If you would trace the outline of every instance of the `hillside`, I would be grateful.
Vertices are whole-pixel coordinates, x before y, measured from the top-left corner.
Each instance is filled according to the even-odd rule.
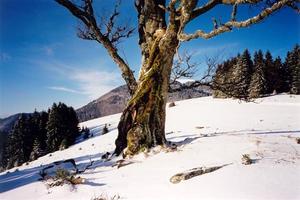
[[[8,134],[14,126],[16,122],[21,115],[22,113],[18,113],[18,114],[13,115],[6,118],[0,119],[0,162],[2,161],[3,151],[5,147],[5,143],[8,137]],[[0,163],[0,171],[2,170],[1,165]],[[23,114],[28,115],[30,115],[27,113],[23,113]]]
[[[15,124],[15,123],[19,117],[20,117],[22,113],[17,113],[19,114],[12,115],[6,118],[1,119],[0,122],[0,131],[3,132],[8,132],[12,129]],[[28,113],[24,113],[22,114],[29,115],[29,113]]]
[[[80,121],[86,121],[92,119],[122,112],[130,96],[128,91],[127,86],[123,85],[114,89],[106,94],[82,107],[76,110],[77,115]],[[208,87],[204,86],[200,86],[195,88],[185,89],[177,92],[169,93],[169,101],[175,101],[187,99],[200,97],[207,96],[211,95],[211,91]],[[182,83],[178,82],[170,87],[174,88],[179,87],[183,84],[190,84],[191,82]]]
[[[300,136],[300,96],[292,95],[278,95],[270,97],[263,98],[248,103],[230,99],[214,99],[210,97],[198,98],[175,102],[176,106],[167,109],[166,135],[168,140],[177,145],[177,150],[171,152],[158,147],[146,154],[142,153],[130,160],[133,164],[118,168],[113,166],[122,157],[114,157],[109,161],[102,160],[101,155],[114,150],[114,141],[117,135],[117,126],[120,114],[108,116],[81,123],[81,125],[89,127],[95,136],[79,143],[65,150],[52,153],[21,167],[10,169],[10,173],[4,172],[0,174],[0,200],[19,199],[92,199],[96,197],[105,196],[109,197],[118,196],[122,199],[163,199],[268,199],[300,199],[300,146],[295,139]],[[90,160],[94,161],[92,167],[80,175],[86,182],[77,186],[66,185],[49,188],[39,178],[38,171],[52,162],[71,158],[74,158],[80,170],[89,164]],[[228,164],[228,165],[216,171],[174,184],[169,181],[173,175],[193,168],[217,166]],[[241,160],[242,154],[248,154],[254,163],[250,165],[242,165]],[[108,134],[101,135],[101,131],[104,124],[110,124]]]

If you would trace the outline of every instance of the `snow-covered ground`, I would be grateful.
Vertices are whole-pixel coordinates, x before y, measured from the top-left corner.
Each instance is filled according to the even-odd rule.
[[[90,199],[101,196],[112,197],[116,195],[123,199],[160,199],[164,200],[189,199],[300,199],[300,144],[296,144],[296,137],[300,137],[300,96],[279,95],[260,99],[249,103],[228,99],[215,99],[208,97],[175,102],[176,106],[167,109],[166,135],[168,140],[178,144],[177,151],[171,152],[161,151],[158,147],[148,155],[141,154],[131,159],[136,163],[119,168],[112,166],[120,157],[106,162],[100,160],[103,153],[114,151],[114,141],[117,135],[117,126],[120,114],[105,117],[85,122],[81,124],[90,128],[95,136],[65,150],[52,153],[26,165],[16,168],[0,174],[0,200],[13,199]],[[42,167],[55,161],[74,158],[80,169],[94,160],[94,165],[80,176],[86,179],[86,183],[74,186],[67,185],[48,188],[39,178],[38,172]],[[174,174],[188,170],[195,167],[224,165],[222,164],[231,164],[214,172],[195,177],[177,184],[172,184],[169,180]],[[256,163],[249,165],[242,165],[241,160],[242,154],[248,154]],[[104,135],[99,135],[104,124],[109,124],[110,133]]]

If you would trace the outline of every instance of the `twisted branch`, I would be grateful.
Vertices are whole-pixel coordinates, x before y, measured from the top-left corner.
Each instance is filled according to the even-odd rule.
[[[209,39],[222,33],[231,31],[233,27],[234,28],[243,28],[262,21],[267,17],[278,10],[287,5],[292,1],[290,0],[280,0],[272,5],[271,7],[265,9],[259,14],[253,17],[243,21],[235,21],[235,17],[236,13],[233,13],[234,16],[232,20],[222,25],[208,33],[203,31],[204,30],[197,30],[195,33],[191,34],[185,34],[183,33],[179,35],[180,42],[181,41],[188,41],[194,39],[200,38]],[[228,0],[222,0],[230,4],[234,1]],[[241,0],[237,2],[245,2]]]
[[[130,28],[127,26],[115,26],[115,18],[120,14],[117,10],[119,4],[116,5],[113,13],[106,24],[106,32],[104,33],[102,32],[100,27],[97,23],[97,21],[94,15],[94,12],[92,4],[92,0],[83,0],[83,5],[79,6],[75,4],[70,0],[54,0],[59,4],[66,8],[76,17],[83,23],[84,27],[80,27],[77,34],[80,38],[90,40],[94,40],[103,45],[106,50],[113,60],[118,66],[122,72],[122,76],[125,81],[127,85],[131,95],[136,91],[137,85],[133,72],[128,65],[118,53],[118,48],[117,50],[116,45],[120,40],[120,39],[130,37],[134,29]]]

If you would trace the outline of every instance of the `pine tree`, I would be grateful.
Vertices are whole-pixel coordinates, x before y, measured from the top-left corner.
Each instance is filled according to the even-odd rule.
[[[78,126],[79,122],[75,111],[72,107],[65,107],[66,110],[65,111],[67,116],[66,125],[67,123],[67,128],[66,133],[67,133],[65,137],[67,143],[67,147],[75,143],[76,138],[79,136],[79,130]]]
[[[58,150],[61,142],[62,140],[62,130],[63,132],[62,124],[61,124],[63,120],[62,120],[58,110],[58,107],[56,103],[54,103],[49,113],[49,117],[46,128],[47,132],[47,141],[46,139],[47,150],[48,152],[52,152]]]
[[[280,84],[281,82],[280,88],[280,92],[290,92],[291,82],[291,72],[289,67],[288,66],[288,61],[290,56],[290,52],[287,52],[287,53],[284,64],[283,62],[280,69],[279,68],[280,80]]]
[[[11,132],[9,133],[8,140],[6,148],[6,153],[5,157],[7,160],[5,161],[6,165],[7,168],[11,168],[17,166],[18,166],[27,161],[24,149],[25,146],[24,141],[26,134],[24,134],[23,130],[25,130],[26,126],[26,120],[27,120],[26,116],[22,114],[15,125]]]
[[[34,141],[32,151],[30,155],[30,161],[36,160],[39,157],[45,154],[45,153],[42,148],[40,141],[37,137]]]
[[[265,93],[268,94],[272,93],[277,89],[278,85],[278,73],[279,69],[277,69],[274,63],[272,55],[270,52],[271,51],[267,51],[265,55],[265,68],[264,72],[266,76],[266,89]]]
[[[233,67],[232,80],[233,78],[232,84],[233,82],[233,92],[234,90],[233,96],[237,98],[247,98],[248,96],[248,90],[251,79],[252,69],[253,69],[253,65],[249,51],[246,49],[243,53],[242,55],[237,58],[237,62]]]
[[[300,94],[300,49],[299,45],[296,45],[291,53],[290,60],[288,64],[289,64],[289,66],[291,74],[291,79],[290,92],[293,94]]]
[[[238,56],[225,61],[223,64],[218,65],[215,75],[213,78],[213,97],[218,98],[230,98],[234,96],[234,86],[233,71],[233,66],[236,65],[238,58],[241,55],[238,55]]]
[[[252,98],[256,98],[258,97],[266,91],[266,83],[264,70],[265,66],[263,55],[262,51],[260,49],[259,51],[254,53],[254,71],[252,75],[250,84],[249,89],[249,97]]]
[[[6,165],[7,165],[7,161],[8,159],[6,151],[7,141],[7,137],[8,133],[3,131],[0,131],[0,151],[2,152],[0,160],[0,172],[4,170]]]
[[[214,87],[213,93],[213,97],[216,98],[224,98],[228,97],[228,96],[224,90],[226,89],[225,86],[226,78],[226,74],[228,74],[227,70],[229,65],[229,61],[226,61],[222,64],[218,65],[217,69],[216,70],[215,76],[213,78],[213,89]]]
[[[41,113],[40,111],[40,116],[38,126],[38,130],[39,134],[38,134],[37,138],[40,144],[41,148],[44,153],[48,153],[45,151],[47,150],[46,145],[47,136],[47,132],[46,128],[48,120],[48,113],[44,111],[42,111]]]
[[[285,66],[285,64],[284,66],[281,59],[279,56],[275,59],[274,63],[275,67],[277,70],[277,75],[276,90],[278,93],[287,92],[285,88],[286,71]]]
[[[71,107],[67,107],[64,103],[59,103],[58,105],[54,103],[50,111],[49,115],[49,119],[47,123],[46,130],[47,128],[47,138],[46,142],[48,149],[50,152],[55,151],[61,148],[61,147],[66,148],[75,143],[76,137],[79,135],[78,122],[79,124],[75,110]]]

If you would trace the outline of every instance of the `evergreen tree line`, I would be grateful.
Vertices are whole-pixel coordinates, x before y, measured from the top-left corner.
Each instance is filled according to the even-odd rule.
[[[293,49],[287,53],[284,63],[279,56],[274,59],[271,53],[268,50],[265,54],[260,50],[255,52],[252,60],[249,50],[245,50],[241,55],[239,54],[235,57],[227,60],[218,66],[214,77],[213,78],[213,97],[222,98],[232,97],[244,99],[255,98],[274,93],[280,93],[284,92],[292,94],[300,94],[300,48],[298,44]]]
[[[36,111],[31,115],[26,115],[22,114],[9,134],[3,154],[2,165],[3,168],[10,168],[21,165],[23,163],[37,159],[39,157],[51,152],[67,148],[74,143],[79,134],[78,121],[75,110],[71,107],[69,107],[62,103],[57,104],[55,102],[50,110],[41,112]]]

